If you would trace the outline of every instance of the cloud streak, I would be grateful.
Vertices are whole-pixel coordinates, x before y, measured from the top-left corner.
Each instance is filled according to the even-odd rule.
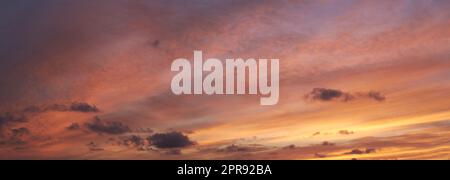
[[[372,91],[368,92],[357,92],[355,93],[345,92],[341,90],[324,88],[314,88],[311,92],[306,95],[305,96],[306,99],[314,101],[320,101],[324,102],[331,101],[337,101],[348,102],[364,98],[371,99],[378,102],[382,102],[386,100],[386,97],[379,92]]]
[[[74,102],[68,105],[62,104],[58,104],[39,106],[30,106],[26,108],[22,111],[32,113],[41,113],[49,111],[53,111],[64,112],[69,111],[87,113],[95,113],[100,111],[95,105],[91,105],[87,103],[81,102]]]

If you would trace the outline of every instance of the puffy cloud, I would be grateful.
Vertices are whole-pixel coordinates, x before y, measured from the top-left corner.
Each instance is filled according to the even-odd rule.
[[[187,136],[180,132],[169,132],[167,133],[158,133],[148,137],[148,139],[151,143],[153,145],[158,148],[181,148],[191,146],[195,144],[195,142],[191,141],[188,136]]]
[[[127,133],[131,131],[129,127],[125,125],[120,122],[110,121],[104,121],[99,118],[100,117],[95,117],[95,119],[91,122],[85,123],[85,126],[90,130],[101,134],[103,133],[108,134],[112,134],[114,135]]]

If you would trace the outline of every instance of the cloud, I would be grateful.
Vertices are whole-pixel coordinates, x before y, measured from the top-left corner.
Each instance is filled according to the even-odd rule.
[[[70,107],[71,112],[72,111],[81,112],[99,112],[99,110],[95,105],[91,105],[86,103],[81,103],[75,102],[77,103],[72,103]]]
[[[77,123],[73,123],[69,126],[65,128],[68,130],[73,131],[73,130],[77,130],[81,129],[81,126]]]
[[[322,88],[314,88],[312,92],[310,92],[307,96],[307,98],[314,100],[321,101],[330,101],[336,99],[340,99],[344,101],[348,101],[354,98],[353,97],[351,94],[343,92],[339,90]]]
[[[89,149],[91,151],[102,151],[105,149],[101,147],[96,143],[92,141],[93,142],[91,142],[86,145]]]
[[[350,135],[355,133],[353,131],[345,130],[340,130],[338,133],[338,134],[343,135]]]
[[[148,128],[142,128],[142,127],[137,129],[133,132],[138,133],[149,133],[150,134],[154,132],[152,129]]]
[[[170,155],[181,155],[182,153],[180,149],[170,149],[166,151],[165,154]]]
[[[148,137],[148,139],[151,143],[153,145],[158,148],[181,148],[191,146],[195,144],[195,142],[191,141],[188,136],[187,136],[180,132],[169,132],[167,133],[158,133]]]
[[[38,113],[42,113],[50,111],[65,112],[71,111],[74,112],[81,112],[86,113],[95,112],[99,112],[99,109],[95,105],[91,105],[87,103],[74,102],[68,105],[62,104],[56,104],[39,106],[35,105],[29,106],[21,110],[12,112],[7,112],[0,115],[0,131],[7,125],[11,124],[28,122],[28,119],[32,116]],[[78,124],[71,124],[73,125],[67,129],[74,130],[78,127],[74,126]]]
[[[281,149],[295,149],[298,147],[296,145],[292,144],[287,146],[286,146]]]
[[[250,148],[236,145],[234,144],[227,146],[224,148],[217,150],[220,152],[234,153],[235,152],[246,152],[250,150]]]
[[[376,151],[376,149],[372,148],[366,148],[368,149],[363,150],[365,149],[362,150],[358,149],[354,149],[351,151],[343,154],[357,155],[366,154],[375,153]]]
[[[317,153],[316,152],[314,156],[317,158],[325,158],[328,156],[325,154]]]
[[[15,114],[8,112],[7,113],[0,115],[0,130],[5,126],[8,124],[13,123],[18,123],[25,122],[27,121],[27,117],[25,115],[19,114]]]
[[[156,41],[153,41],[152,45],[154,48],[158,48],[160,45],[160,41],[158,40],[154,40]]]
[[[377,101],[385,101],[386,99],[386,97],[379,92],[375,92],[374,91],[367,93],[367,97],[371,98]]]
[[[91,122],[85,123],[85,126],[90,130],[101,134],[103,133],[108,134],[112,134],[114,135],[127,133],[131,131],[129,127],[119,122],[111,121],[104,121],[99,118],[100,117],[95,117],[95,119]]]
[[[323,141],[325,142],[322,142],[322,146],[334,146],[335,144],[327,141]]]
[[[13,129],[11,130],[12,134],[12,138],[13,137],[19,138],[30,134],[30,131],[26,128],[22,127],[22,128]]]
[[[94,105],[89,104],[84,102],[74,102],[68,105],[64,104],[56,104],[40,106],[35,106],[37,105],[30,106],[24,109],[23,112],[34,113],[41,113],[49,111],[66,112],[66,111],[81,112],[88,113],[95,112],[99,112],[99,109]]]
[[[362,123],[375,119],[381,122],[394,119],[406,123],[410,122],[401,117],[407,113],[413,118],[412,112],[424,113],[445,110],[448,104],[444,102],[436,102],[431,98],[446,99],[447,89],[430,86],[447,81],[444,75],[448,66],[441,66],[442,72],[420,67],[423,71],[415,71],[402,66],[415,64],[411,59],[423,54],[423,64],[449,64],[447,63],[425,63],[436,56],[427,55],[445,54],[441,61],[448,61],[448,46],[446,42],[448,21],[448,3],[444,1],[428,1],[371,3],[366,1],[322,3],[298,1],[266,1],[270,3],[213,0],[206,2],[198,0],[188,3],[180,3],[164,1],[111,1],[107,3],[84,1],[58,3],[54,6],[51,0],[45,3],[32,1],[22,2],[4,2],[0,12],[1,35],[0,50],[0,107],[8,108],[25,103],[64,102],[68,99],[91,99],[122,116],[110,115],[116,119],[132,119],[133,123],[159,129],[169,127],[195,129],[205,142],[214,142],[243,136],[264,135],[268,138],[289,135],[288,140],[315,129],[340,128],[333,125]],[[284,75],[281,84],[286,100],[274,109],[267,110],[248,105],[246,98],[236,97],[237,101],[227,96],[225,101],[218,101],[207,96],[203,102],[203,96],[168,97],[144,106],[142,98],[156,94],[170,82],[169,74],[161,70],[170,66],[170,59],[181,57],[190,57],[193,48],[205,49],[205,55],[218,57],[259,56],[279,58],[286,60],[280,65]],[[392,106],[380,109],[362,104],[356,107],[340,106],[336,109],[305,107],[287,91],[291,89],[308,88],[312,84],[338,84],[346,89],[331,91],[328,102],[343,100],[346,95],[358,98],[357,93],[349,93],[344,91],[367,85],[376,89],[381,87],[387,91],[403,90],[392,94]],[[29,128],[34,131],[50,128],[46,133],[58,133],[57,128],[64,128],[76,119],[85,118],[72,113],[59,113],[54,116],[43,117],[38,121],[30,120]],[[70,143],[61,137],[61,143],[52,155],[44,155],[42,150],[36,147],[33,158],[62,156],[74,150]],[[381,68],[386,73],[379,75],[362,68],[379,64],[388,67],[398,62],[400,68]],[[367,101],[383,101],[384,97],[381,93],[362,93]],[[415,95],[409,95],[407,91],[414,91],[429,88],[418,100]],[[70,104],[52,107],[58,111],[72,109]],[[294,111],[292,117],[277,117],[277,114]],[[16,157],[20,153],[3,153],[4,157]],[[70,137],[70,141],[86,141],[81,137]],[[128,156],[118,152],[114,157],[123,158]],[[304,128],[292,135],[290,129]],[[248,25],[261,30],[256,32],[249,30]],[[240,129],[239,133],[229,131],[230,127]],[[261,144],[273,141],[262,139]],[[284,83],[284,79],[297,83]],[[353,148],[348,146],[342,153]],[[72,157],[86,158],[82,155]],[[210,38],[215,41],[203,41]],[[427,105],[418,106],[414,103]],[[86,21],[86,17],[93,17]]]
[[[123,144],[130,147],[140,147],[148,145],[148,144],[146,139],[141,137],[142,136],[132,135],[128,137],[127,137],[123,140]]]
[[[341,90],[334,89],[320,88],[314,88],[311,92],[306,95],[305,94],[305,98],[310,100],[317,101],[325,101],[323,102],[337,100],[344,102],[347,102],[362,98],[367,98],[372,99],[376,101],[381,102],[386,100],[386,97],[379,92],[374,91],[366,92],[359,92],[355,93],[345,92]]]
[[[29,106],[24,109],[23,112],[28,113],[43,113],[49,111],[56,111],[60,112],[67,111],[69,110],[67,106],[62,104],[53,104],[51,105],[39,106],[35,105]]]
[[[254,144],[240,145],[233,144],[223,147],[217,149],[216,152],[223,153],[238,153],[253,152],[267,150],[269,147],[262,145],[258,144]],[[286,149],[292,149],[290,150],[296,149],[296,147],[295,145],[291,145],[283,148]]]
[[[35,105],[29,106],[23,109],[23,110],[12,112],[7,112],[3,114],[0,115],[0,130],[5,126],[9,124],[20,123],[28,122],[27,121],[29,116],[31,116],[34,114],[38,113],[42,113],[50,111],[65,112],[69,111],[78,112],[88,113],[93,112],[99,112],[99,110],[95,105],[91,105],[87,103],[74,102],[68,105],[62,104],[56,104],[39,106]]]
[[[24,127],[19,128],[11,129],[9,133],[6,137],[1,137],[0,140],[0,145],[22,145],[26,144],[27,140],[31,135],[31,133],[29,129]]]

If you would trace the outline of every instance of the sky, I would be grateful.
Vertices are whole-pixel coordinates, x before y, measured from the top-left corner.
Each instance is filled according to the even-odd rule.
[[[0,1],[0,159],[390,159],[450,159],[450,10],[450,1],[443,0],[217,0],[23,0]],[[260,106],[258,96],[238,95],[174,95],[169,86],[175,73],[170,70],[172,61],[178,58],[192,59],[194,50],[202,50],[204,57],[225,58],[280,58],[280,101],[275,106]]]

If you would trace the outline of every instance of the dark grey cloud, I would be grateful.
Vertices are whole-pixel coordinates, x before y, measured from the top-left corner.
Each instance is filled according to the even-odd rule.
[[[189,139],[189,137],[180,132],[169,132],[167,133],[158,133],[148,137],[148,141],[154,146],[158,148],[179,148],[188,147],[193,145],[196,143]]]
[[[376,149],[374,148],[368,148],[364,149],[354,149],[349,152],[343,154],[357,155],[366,154],[375,153],[376,151]]]
[[[131,131],[129,127],[125,125],[120,122],[112,121],[106,121],[102,120],[98,117],[95,117],[93,121],[91,122],[85,123],[85,126],[91,131],[101,134],[105,133],[106,134],[112,134],[114,135],[127,133]]]
[[[337,99],[340,99],[344,101],[348,101],[354,98],[353,97],[351,94],[343,92],[344,91],[339,90],[322,88],[314,88],[312,92],[310,92],[307,96],[307,98],[314,100],[323,101],[329,101]]]
[[[70,107],[71,112],[72,111],[81,112],[99,112],[99,110],[95,105],[91,105],[87,103],[72,103]]]
[[[62,112],[71,111],[75,112],[92,113],[99,112],[99,109],[94,105],[89,104],[84,102],[74,102],[68,105],[64,104],[60,104],[44,105],[40,106],[34,105],[27,107],[23,110],[23,112],[32,113],[41,113],[49,111],[55,111]]]
[[[374,91],[366,92],[358,92],[354,93],[342,91],[342,90],[323,88],[314,88],[311,92],[306,95],[305,94],[305,98],[310,100],[317,101],[324,101],[322,102],[330,101],[339,100],[337,101],[347,102],[362,98],[366,98],[381,102],[386,100],[386,97],[379,92]]]
[[[141,137],[142,136],[132,135],[128,137],[127,137],[123,140],[123,144],[127,145],[125,146],[134,147],[140,147],[145,146],[147,145],[146,141],[147,141],[146,139]]]

